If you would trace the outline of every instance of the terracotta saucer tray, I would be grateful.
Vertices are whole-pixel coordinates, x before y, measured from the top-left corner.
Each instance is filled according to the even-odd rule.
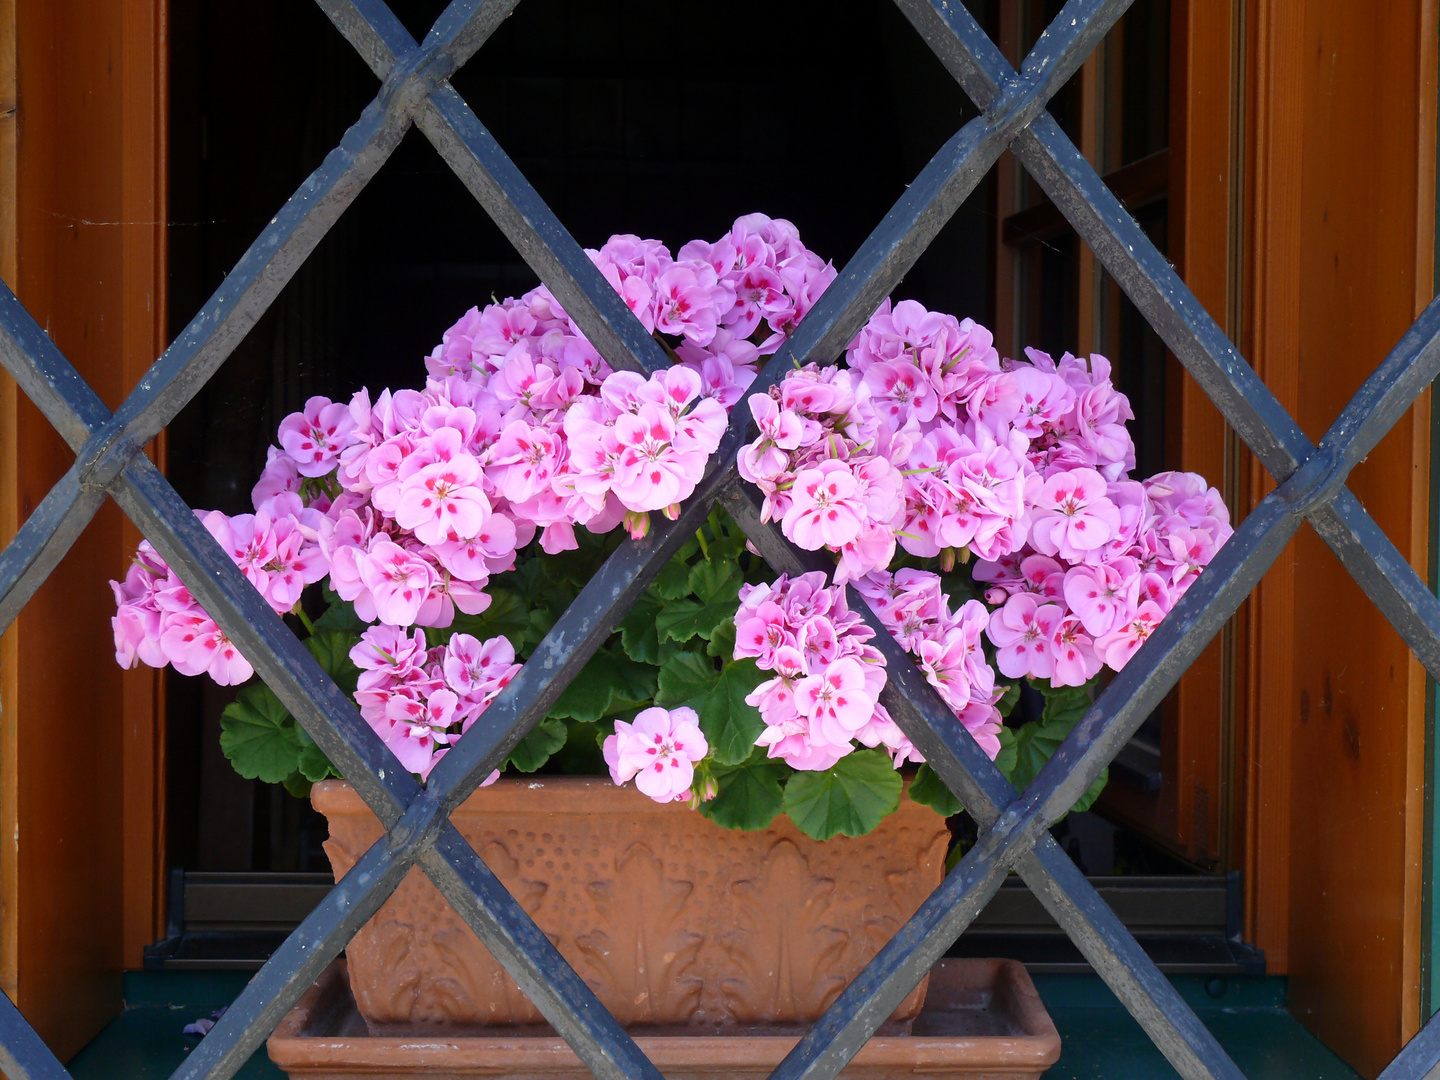
[[[432,1080],[489,1077],[511,1080],[582,1080],[590,1075],[567,1045],[546,1026],[470,1028],[462,1032],[436,1027],[399,1034],[370,1036],[351,995],[344,959],[334,962],[279,1026],[268,1042],[270,1057],[294,1080],[395,1080],[415,1076]],[[915,1077],[1019,1080],[1041,1076],[1059,1057],[1060,1038],[1023,966],[1014,960],[946,959],[932,971],[925,1006],[906,1034],[877,1034],[841,1074],[848,1080],[896,1080]],[[632,1028],[639,1046],[668,1080],[766,1077],[798,1040],[803,1029],[752,1026],[703,1029],[678,1025],[664,1028]]]

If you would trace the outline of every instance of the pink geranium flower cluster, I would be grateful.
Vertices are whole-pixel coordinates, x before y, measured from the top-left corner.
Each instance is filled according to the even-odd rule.
[[[903,567],[892,573],[874,572],[855,584],[858,591],[863,595],[884,626],[916,660],[917,665],[963,725],[993,761],[1000,749],[999,735],[1002,719],[996,704],[1005,689],[996,685],[994,672],[985,657],[981,639],[990,617],[984,603],[970,599],[952,614],[938,574]],[[912,751],[913,760],[922,760]]]
[[[908,439],[894,439],[894,429],[877,413],[860,375],[852,370],[810,364],[788,375],[765,395],[753,395],[748,402],[761,434],[741,451],[737,470],[765,493],[761,520],[779,520],[785,536],[807,550],[829,549],[841,555],[835,578],[837,585],[888,565],[895,552],[895,532],[903,516],[903,477],[900,467],[909,449]]]
[[[462,632],[452,636],[448,645],[427,649],[424,631],[417,628],[411,632],[384,624],[368,628],[349,655],[361,672],[355,697],[362,715],[408,771],[425,778],[454,742],[464,734],[520,669],[508,639],[499,636],[482,641]],[[484,783],[492,783],[499,775],[497,770]]]
[[[897,543],[912,555],[939,559],[943,569],[977,556],[975,577],[992,585],[986,599],[1002,606],[987,627],[1004,675],[1051,679],[1057,685],[1081,685],[1107,664],[1118,671],[1232,531],[1220,495],[1194,474],[1164,474],[1142,484],[1128,478],[1136,458],[1126,422],[1134,417],[1127,400],[1112,384],[1106,358],[1052,357],[1029,348],[1024,361],[1001,360],[985,328],[906,302],[885,302],[850,345],[847,370],[803,368],[749,402],[760,435],[740,452],[739,471],[765,493],[764,518],[779,520],[786,536],[801,547],[838,553],[837,583],[887,569]]]
[[[869,641],[874,635],[858,614],[849,610],[843,586],[826,586],[824,573],[811,572],[792,579],[783,575],[772,584],[744,585],[739,595],[734,658],[753,657],[761,670],[775,672],[774,677],[758,686],[745,700],[758,709],[766,725],[756,744],[768,747],[768,755],[801,770],[824,770],[852,751],[856,740],[869,747],[884,745],[898,764],[920,758],[878,700],[887,680],[883,656]]]
[[[147,541],[142,541],[123,582],[110,581],[118,609],[112,620],[117,663],[128,669],[143,663],[158,668],[170,663],[183,675],[207,674],[219,685],[243,684],[253,673],[251,665],[190,594],[186,587]],[[304,587],[322,578],[329,568],[319,542],[329,523],[316,511],[305,509],[294,495],[269,499],[257,513],[228,516],[218,512],[197,512],[203,524],[276,612],[288,612],[295,606]]]
[[[457,611],[477,615],[489,605],[488,578],[513,567],[516,553],[537,536],[548,554],[577,547],[575,526],[599,533],[624,525],[633,537],[645,535],[652,511],[674,516],[698,483],[726,428],[727,413],[754,379],[757,362],[775,351],[835,276],[835,268],[806,249],[791,223],[757,214],[741,217],[717,242],[693,241],[675,256],[660,242],[618,235],[589,256],[650,332],[670,336],[677,365],[649,377],[612,371],[546,287],[465,313],[426,360],[425,388],[359,392],[346,404],[315,396],[283,420],[252,498],[255,514],[203,514],[206,526],[277,613],[296,611],[304,586],[325,578],[363,621],[391,629],[385,649],[397,658],[367,670],[365,715],[408,765],[423,773],[484,706],[435,674],[437,660],[420,658],[408,627],[449,627]],[[184,673],[208,672],[222,684],[246,681],[252,668],[147,544],[122,582],[114,582],[116,658],[125,666],[172,664]],[[399,638],[412,642],[400,665]]]
[[[699,365],[711,357],[751,366],[758,356],[774,352],[837,274],[832,265],[810,252],[800,241],[798,230],[788,221],[751,213],[736,220],[728,233],[713,244],[699,239],[683,246],[675,259],[661,243],[629,235],[613,237],[601,250],[587,252],[647,330],[683,337],[682,359]]]
[[[634,779],[638,789],[659,803],[690,799],[696,764],[706,756],[710,748],[699,727],[697,713],[687,706],[671,710],[653,707],[640,711],[632,722],[616,720],[614,733],[605,738],[602,749],[613,782],[618,786]]]
[[[999,560],[976,565],[975,578],[990,585],[985,598],[997,607],[987,630],[997,649],[997,665],[1006,676],[1048,679],[1056,685],[1081,685],[1104,665],[1120,671],[1234,531],[1219,492],[1194,473],[1161,473],[1143,482],[1124,480],[1106,482],[1092,470],[1060,471],[1046,480],[1039,501],[1052,505],[1036,512],[1031,544]],[[1103,537],[1100,545],[1090,546],[1095,535]]]

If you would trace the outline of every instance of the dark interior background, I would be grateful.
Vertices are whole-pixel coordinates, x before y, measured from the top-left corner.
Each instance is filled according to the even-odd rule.
[[[889,0],[777,0],[766,7],[763,29],[733,4],[658,0],[525,0],[453,82],[582,246],[600,246],[613,233],[634,232],[677,247],[692,238],[718,239],[737,215],[758,210],[794,221],[809,247],[842,266],[933,153],[974,113],[958,88]],[[424,356],[467,307],[528,290],[537,279],[419,133],[412,131],[225,365],[169,429],[169,475],[193,506],[243,513],[279,421],[314,393],[345,400],[357,388],[421,384]],[[277,210],[373,98],[377,81],[314,4],[296,0],[175,0],[172,10],[170,304],[173,334],[182,329]],[[189,869],[324,870],[323,823],[284,791],[237,777],[220,754],[218,718],[231,693],[204,680],[172,676],[169,682],[169,862]],[[988,320],[989,181],[959,211],[896,293],[935,308]],[[443,8],[440,0],[401,0],[394,9],[418,38]],[[988,23],[987,2],[972,7]]]

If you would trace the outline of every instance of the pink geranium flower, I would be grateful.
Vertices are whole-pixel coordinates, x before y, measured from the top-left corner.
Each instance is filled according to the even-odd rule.
[[[1030,538],[1035,547],[1045,555],[1056,555],[1070,562],[1083,562],[1089,553],[1101,547],[1111,539],[1120,525],[1120,512],[1106,496],[1106,480],[1092,468],[1078,468],[1049,476],[1035,502]]]
[[[248,680],[254,669],[219,627],[199,610],[187,613],[172,613],[163,618],[159,645],[177,672],[187,675],[207,674],[219,685],[238,685]]]
[[[1115,564],[1072,567],[1064,576],[1064,597],[1069,607],[1080,619],[1086,632],[1094,639],[1108,633],[1125,618],[1128,610],[1127,597],[1131,587],[1131,579],[1139,572],[1132,559],[1120,559]]]
[[[795,694],[797,711],[830,743],[844,744],[869,721],[876,703],[866,690],[864,672],[859,662],[846,656],[827,665],[820,673],[801,680],[796,685]]]
[[[280,444],[293,461],[300,475],[311,477],[324,476],[335,469],[339,456],[349,444],[354,422],[348,406],[342,403],[333,403],[327,398],[316,396],[307,400],[303,411],[290,414],[280,423],[278,436]]]
[[[1096,640],[1094,648],[1108,666],[1117,671],[1122,670],[1129,660],[1154,631],[1165,614],[1158,605],[1148,600],[1142,602],[1133,616],[1121,626]]]
[[[852,541],[858,536],[867,515],[863,504],[855,497],[858,485],[855,477],[843,461],[827,460],[814,469],[808,469],[797,474],[791,495],[792,502],[782,521],[782,529],[787,537],[803,548],[813,551],[826,546],[838,548]]]
[[[1053,686],[1082,686],[1097,673],[1102,665],[1102,658],[1096,653],[1093,640],[1086,634],[1079,619],[1071,614],[1059,621],[1051,639],[1051,644],[1054,661]]]
[[[649,403],[640,406],[638,413],[621,415],[615,422],[614,432],[620,451],[616,462],[612,490],[629,509],[639,512],[661,510],[679,502],[691,493],[703,472],[704,456],[684,454],[672,446],[676,431],[674,420],[664,408]]]
[[[356,556],[362,582],[369,593],[377,616],[382,622],[395,626],[413,625],[436,580],[435,572],[424,559],[387,540],[379,540],[373,544],[368,554]]]
[[[497,441],[489,449],[485,473],[504,497],[515,503],[523,502],[536,494],[548,490],[551,478],[559,465],[560,441],[555,434],[543,428],[534,428],[517,419],[506,427]]]
[[[1010,597],[1006,604],[991,615],[987,630],[988,637],[997,647],[996,663],[1002,673],[1011,678],[1031,677],[1043,679],[1049,678],[1055,673],[1051,643],[1064,611],[1059,605],[1040,603],[1033,594],[1021,593]]]
[[[431,544],[467,539],[477,536],[491,512],[491,506],[483,491],[477,484],[481,467],[472,455],[458,452],[451,461],[440,461],[426,466],[404,481],[395,511],[395,521],[404,528],[412,530],[421,542]]]
[[[672,710],[654,707],[639,712],[632,724],[616,720],[614,734],[606,738],[603,752],[613,780],[620,785],[633,778],[640,791],[658,802],[676,801],[688,798],[694,774],[694,765],[708,753],[708,745],[698,726],[698,717],[693,709],[683,707]]]

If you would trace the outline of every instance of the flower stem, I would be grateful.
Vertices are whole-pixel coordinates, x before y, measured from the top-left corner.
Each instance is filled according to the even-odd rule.
[[[292,610],[292,614],[296,614],[310,635],[314,636],[316,632],[312,622],[303,610],[301,603],[298,600]]]

